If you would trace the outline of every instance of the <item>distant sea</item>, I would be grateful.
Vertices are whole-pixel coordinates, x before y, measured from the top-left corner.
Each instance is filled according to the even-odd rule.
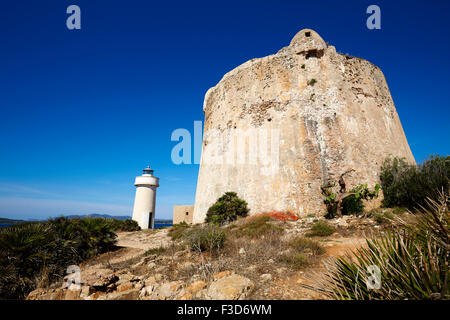
[[[172,223],[155,223],[155,229],[159,228],[172,226]],[[0,228],[9,226],[12,224],[0,224]]]
[[[154,225],[155,229],[159,228],[172,226],[172,223],[155,223]]]

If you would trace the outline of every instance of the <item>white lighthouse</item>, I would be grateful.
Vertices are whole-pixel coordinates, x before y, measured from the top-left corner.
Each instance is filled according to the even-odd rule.
[[[137,187],[133,211],[132,219],[136,221],[142,229],[154,228],[155,212],[156,188],[159,187],[159,178],[153,176],[153,171],[149,166],[144,169],[142,175],[136,177],[134,185]]]

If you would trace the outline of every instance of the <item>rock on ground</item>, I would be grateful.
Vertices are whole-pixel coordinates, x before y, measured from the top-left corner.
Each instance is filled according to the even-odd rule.
[[[211,283],[211,284],[207,291],[207,298],[214,300],[241,300],[247,297],[247,296],[254,286],[253,282],[246,278],[242,276],[235,274],[223,277]]]

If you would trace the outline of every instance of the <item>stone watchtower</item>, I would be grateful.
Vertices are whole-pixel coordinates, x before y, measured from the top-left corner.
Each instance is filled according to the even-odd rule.
[[[155,212],[156,188],[159,187],[159,178],[153,176],[153,171],[149,166],[144,169],[142,175],[136,177],[134,185],[137,187],[133,211],[132,219],[137,222],[142,229],[154,228]]]
[[[415,163],[383,73],[377,66],[363,59],[337,53],[335,47],[327,44],[313,29],[303,29],[296,34],[288,46],[269,56],[250,60],[224,75],[220,82],[206,92],[203,109],[205,115],[203,147],[197,186],[193,223],[203,222],[208,208],[225,192],[234,191],[249,204],[250,214],[276,210],[289,210],[299,215],[323,214],[325,210],[320,186],[330,180],[353,168],[352,174],[347,177],[348,188],[364,183],[372,187],[379,182],[379,170],[384,159],[389,156],[405,157],[408,162]],[[269,161],[263,161],[259,154],[270,154]],[[228,162],[233,156],[246,161]],[[243,147],[233,152],[233,143]],[[257,139],[251,141],[253,131]],[[215,157],[226,153],[228,157]]]

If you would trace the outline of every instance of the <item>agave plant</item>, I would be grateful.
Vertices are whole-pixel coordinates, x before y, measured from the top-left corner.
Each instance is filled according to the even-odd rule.
[[[413,225],[404,224],[404,228],[392,231],[367,240],[367,245],[346,256],[337,259],[333,264],[329,265],[325,277],[319,280],[319,287],[314,288],[335,299],[450,299],[450,289],[448,283],[449,270],[448,266],[449,258],[449,220],[448,207],[449,199],[448,194],[441,192],[439,201],[428,200],[428,208],[423,208],[417,215],[417,223]],[[369,284],[372,276],[368,271],[375,266],[380,271],[380,288],[374,288]]]

